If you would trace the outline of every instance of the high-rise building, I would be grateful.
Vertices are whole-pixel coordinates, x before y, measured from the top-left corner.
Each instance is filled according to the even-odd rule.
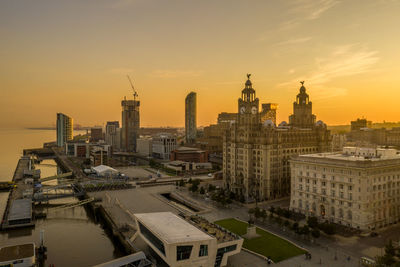
[[[291,173],[291,200],[290,205],[291,209],[309,216],[315,216],[322,221],[329,221],[365,230],[371,230],[393,224],[400,220],[400,196],[399,192],[400,184],[400,155],[397,150],[393,149],[354,147],[344,147],[342,151],[338,152],[311,154],[298,156],[290,159]]]
[[[92,127],[91,130],[90,140],[93,142],[97,142],[101,140],[104,140],[103,134],[103,130],[102,127]]]
[[[195,92],[190,92],[187,96],[185,100],[185,127],[186,139],[186,143],[194,143],[196,138],[197,133],[196,116],[196,103],[197,99],[196,94]]]
[[[295,116],[290,116],[294,119],[292,125],[282,122],[277,127],[272,120],[262,121],[263,111],[259,112],[259,100],[249,78],[238,101],[238,114],[236,120],[225,133],[223,144],[223,179],[225,188],[233,192],[243,200],[247,201],[258,200],[268,200],[290,195],[290,176],[289,159],[293,155],[331,151],[330,133],[325,124],[321,121],[311,124],[316,117],[310,117],[308,112],[299,112],[296,105],[294,109]],[[306,92],[303,85],[300,90],[300,96]],[[307,117],[302,119],[301,114]]]
[[[56,131],[57,139],[57,146],[62,147],[64,146],[66,142],[73,139],[73,119],[66,115],[62,113],[57,113]]]
[[[105,139],[106,143],[112,146],[114,148],[112,149],[117,149],[117,130],[119,127],[119,122],[117,121],[108,121],[106,125]]]
[[[140,127],[140,112],[139,114],[140,101],[136,100],[126,100],[126,98],[121,102],[122,110],[122,119],[121,140],[122,138],[121,150],[131,152],[136,152],[136,140],[139,136],[138,132]]]

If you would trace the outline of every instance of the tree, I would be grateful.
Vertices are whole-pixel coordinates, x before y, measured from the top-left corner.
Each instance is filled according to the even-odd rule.
[[[263,208],[261,211],[261,217],[264,222],[267,217],[267,214],[265,210]]]
[[[329,235],[331,235],[335,234],[336,230],[335,225],[330,223],[325,222],[325,223],[319,225],[319,228],[325,233]]]
[[[205,195],[205,191],[204,187],[200,187],[200,189],[199,193],[203,195],[204,193]]]
[[[299,231],[299,224],[296,222],[295,222],[292,227],[293,231],[296,233],[300,232]]]
[[[286,227],[290,227],[290,222],[287,220],[284,221],[284,226]]]
[[[215,191],[216,187],[214,185],[210,184],[208,186],[208,191],[211,192]]]
[[[320,231],[317,229],[313,229],[311,233],[314,238],[319,238],[320,236]]]
[[[300,233],[306,236],[308,236],[310,232],[309,227],[306,225],[305,225],[301,228],[300,229]]]
[[[271,212],[269,213],[274,213],[275,211],[275,210],[274,206],[270,206],[269,211]]]
[[[318,226],[318,220],[317,218],[312,216],[313,217],[308,217],[307,222],[307,223],[309,226],[309,227],[313,228],[317,228]]]
[[[197,192],[198,188],[198,184],[193,182],[189,189],[189,190],[193,192]]]

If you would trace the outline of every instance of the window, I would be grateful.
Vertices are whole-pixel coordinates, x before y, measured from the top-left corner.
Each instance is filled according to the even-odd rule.
[[[191,252],[193,247],[192,245],[187,245],[189,246],[177,246],[177,261],[189,259],[190,257]]]
[[[151,243],[161,252],[165,255],[165,252],[164,245],[161,240],[157,238],[154,234],[143,225],[139,221],[139,225],[140,231],[147,240]]]
[[[208,256],[208,245],[200,245],[199,256],[199,257]]]

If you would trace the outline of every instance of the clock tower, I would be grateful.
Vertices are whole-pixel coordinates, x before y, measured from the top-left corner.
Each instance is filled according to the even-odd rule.
[[[303,128],[310,128],[314,126],[316,120],[316,116],[312,114],[312,103],[313,102],[309,101],[309,96],[306,92],[306,88],[304,86],[304,81],[300,81],[301,85],[299,94],[297,95],[296,100],[293,104],[293,113],[289,118],[289,123],[291,126]]]
[[[251,84],[250,78],[251,74],[247,74],[247,80],[245,84],[245,88],[242,91],[241,96],[238,100],[238,122],[241,124],[255,124],[259,123],[259,100],[256,96],[255,91],[252,87],[252,82]]]

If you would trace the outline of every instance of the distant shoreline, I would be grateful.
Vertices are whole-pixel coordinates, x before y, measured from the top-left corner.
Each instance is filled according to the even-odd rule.
[[[26,127],[23,129],[34,130],[56,130],[56,128],[54,127]],[[77,131],[83,130],[82,131],[86,130],[87,129],[77,128],[79,129],[73,129]]]

